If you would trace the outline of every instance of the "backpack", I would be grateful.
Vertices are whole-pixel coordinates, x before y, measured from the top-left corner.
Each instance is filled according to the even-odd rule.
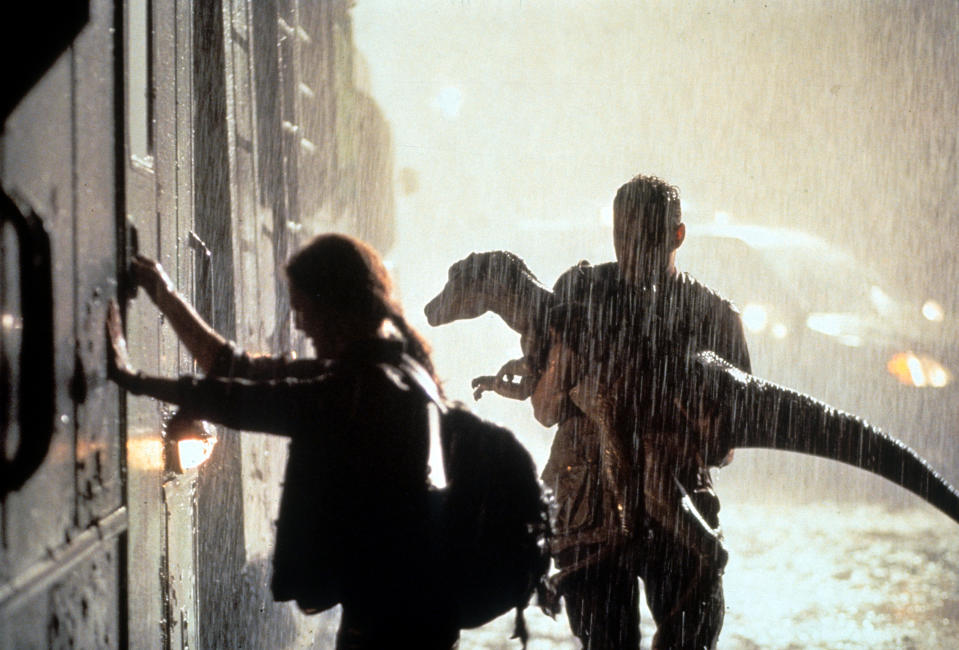
[[[440,410],[440,443],[447,486],[434,491],[437,517],[435,530],[446,549],[444,565],[460,628],[478,627],[515,608],[517,613],[514,637],[520,639],[525,647],[527,635],[523,613],[533,593],[537,592],[541,606],[547,602],[547,574],[549,567],[550,501],[538,477],[532,457],[510,430],[480,418],[460,403],[451,403],[441,398],[428,373],[411,358],[404,360],[405,372]]]

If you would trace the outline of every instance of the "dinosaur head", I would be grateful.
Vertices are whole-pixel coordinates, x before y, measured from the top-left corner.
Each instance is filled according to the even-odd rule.
[[[442,291],[427,304],[424,310],[430,325],[437,326],[457,320],[475,318],[490,310],[496,311],[511,301],[515,301],[515,292],[524,279],[536,282],[535,276],[518,256],[505,251],[493,251],[472,254],[450,266],[447,282]]]
[[[487,253],[473,253],[465,258],[456,262],[449,268],[447,281],[441,292],[428,303],[424,310],[430,325],[437,326],[457,320],[476,318],[488,310],[486,297],[488,270],[490,266]]]

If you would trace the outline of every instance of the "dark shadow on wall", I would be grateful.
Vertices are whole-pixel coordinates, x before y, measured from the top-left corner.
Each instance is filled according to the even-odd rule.
[[[222,601],[226,624],[220,626],[213,645],[203,647],[236,648],[283,648],[310,647],[319,649],[333,647],[339,620],[339,607],[313,617],[319,625],[310,645],[304,645],[306,640],[298,638],[297,620],[299,616],[293,603],[278,603],[274,601],[269,588],[272,571],[271,561],[266,557],[246,564],[233,581],[234,591]]]
[[[0,95],[0,124],[4,123],[14,108],[53,63],[72,43],[89,19],[89,3],[84,1],[61,1],[48,2],[7,2],[0,11],[0,60],[4,61],[4,78]],[[29,41],[23,38],[26,29],[29,34]]]

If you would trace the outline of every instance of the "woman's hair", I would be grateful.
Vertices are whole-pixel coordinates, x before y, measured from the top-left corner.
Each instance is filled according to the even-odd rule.
[[[429,346],[420,334],[406,322],[401,305],[393,296],[393,285],[388,272],[379,254],[369,244],[343,234],[323,234],[317,236],[295,253],[287,263],[286,272],[291,285],[304,296],[314,301],[324,311],[328,310],[344,318],[348,323],[374,330],[386,319],[392,322],[405,339],[407,352],[435,377]]]

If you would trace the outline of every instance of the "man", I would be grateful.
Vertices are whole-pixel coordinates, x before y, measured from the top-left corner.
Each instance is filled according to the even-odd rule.
[[[471,254],[450,267],[445,287],[424,309],[431,326],[493,312],[521,336],[524,358],[506,363],[496,376],[474,378],[475,397],[487,389],[515,399],[531,399],[535,417],[546,426],[559,425],[543,478],[554,489],[558,508],[550,549],[560,571],[552,580],[566,601],[571,628],[588,648],[639,648],[637,576],[641,578],[657,626],[653,649],[714,649],[723,620],[722,576],[726,558],[718,525],[719,502],[711,487],[709,468],[724,465],[734,447],[761,447],[803,452],[849,463],[896,481],[959,521],[959,495],[910,450],[860,419],[805,396],[751,376],[741,321],[733,305],[675,268],[675,254],[685,236],[677,190],[657,178],[638,176],[619,189],[614,205],[616,263],[592,266],[584,262],[565,273],[551,291],[540,283],[521,259],[505,250]]]
[[[691,359],[698,351],[711,350],[748,373],[749,359],[738,311],[728,302],[675,267],[675,255],[685,236],[678,191],[658,178],[638,175],[620,188],[614,201],[614,240],[617,262],[593,266],[583,263],[563,274],[553,289],[554,298],[548,328],[541,323],[538,336],[524,335],[532,366],[539,368],[531,397],[537,419],[545,425],[559,424],[543,479],[554,491],[558,505],[557,536],[553,549],[571,627],[587,648],[639,648],[638,576],[643,579],[648,602],[658,629],[653,648],[714,648],[723,620],[722,570],[726,559],[718,535],[718,500],[712,490],[708,464],[687,439],[687,430],[676,427],[674,392],[682,389],[663,381],[659,387],[643,365],[651,351],[666,345],[680,349],[672,358]],[[634,404],[610,404],[627,394]],[[577,357],[581,371],[572,370],[572,355]],[[609,394],[618,385],[619,398]]]

